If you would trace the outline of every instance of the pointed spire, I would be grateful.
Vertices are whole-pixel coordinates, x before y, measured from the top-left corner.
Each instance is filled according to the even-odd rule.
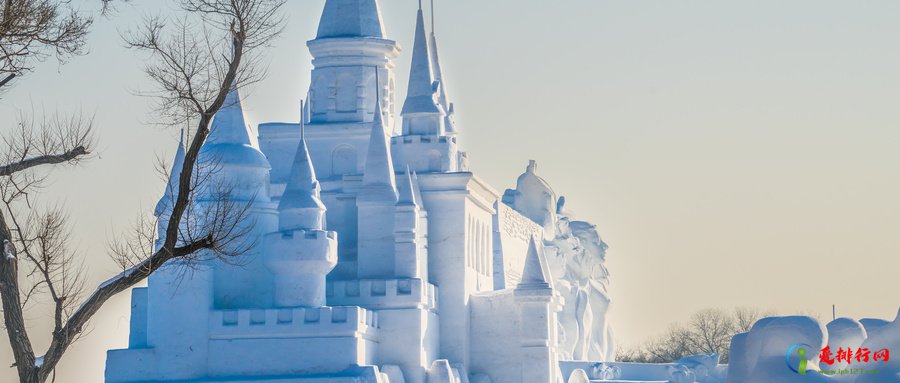
[[[215,116],[211,125],[210,132],[206,142],[209,144],[234,144],[252,146],[251,133],[245,117],[240,94],[236,86],[233,84],[222,106]]]
[[[415,36],[415,41],[413,47],[412,60],[407,97],[402,109],[402,114],[415,113],[440,113],[434,98],[435,91],[432,70],[431,57],[429,52],[427,36],[425,31],[423,10],[420,7],[417,14],[417,20]]]
[[[158,217],[169,209],[174,201],[180,181],[181,172],[184,165],[185,158],[184,135],[184,131],[182,128],[179,144],[174,158],[172,167],[169,175],[169,179],[163,196],[158,202],[154,211],[154,215]]]
[[[433,31],[430,37],[431,51],[430,49],[433,76],[435,81],[439,83],[438,92],[438,100],[441,106],[449,113],[449,101],[447,95],[445,82],[443,76],[435,33]]]
[[[535,239],[532,237],[529,242],[527,256],[526,254],[525,264],[521,279],[517,288],[550,288],[549,283],[550,279],[547,275],[543,260],[537,246]]]
[[[381,38],[385,36],[380,8],[377,0],[327,0],[321,17],[317,34],[317,39],[347,37],[358,37]]]
[[[450,107],[446,89],[446,84],[444,80],[440,62],[438,46],[436,41],[435,20],[434,0],[431,0],[431,24],[432,22],[430,38],[430,56],[434,80],[439,83],[438,94],[438,101],[449,116],[450,112]]]
[[[322,230],[325,207],[320,199],[320,188],[311,159],[305,137],[305,127],[301,121],[301,139],[284,194],[282,196],[278,207],[280,214],[280,226],[282,230],[293,229],[311,229]]]
[[[445,128],[448,133],[455,134],[456,130],[452,117],[454,113],[453,103],[450,102],[447,94],[446,83],[443,75],[439,57],[438,48],[435,34],[432,30],[431,37],[431,58],[433,73],[435,78],[435,82],[438,84],[437,93],[437,100],[438,104],[445,112]]]
[[[397,190],[390,150],[386,137],[380,93],[376,91],[376,97],[375,114],[368,149],[363,178],[363,187],[368,189],[373,192],[380,191],[391,197],[396,203],[397,195]],[[377,80],[377,70],[376,72],[376,82]]]
[[[416,189],[414,185],[414,181],[409,166],[407,166],[405,176],[402,183],[398,188],[399,190],[399,194],[398,205],[404,205],[417,206],[420,204],[416,198]]]

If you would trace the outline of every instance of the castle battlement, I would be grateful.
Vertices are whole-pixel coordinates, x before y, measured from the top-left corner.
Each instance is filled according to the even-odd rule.
[[[416,144],[441,144],[456,143],[456,137],[438,136],[440,137],[416,135],[408,135],[404,136],[396,136],[391,138],[391,145]]]
[[[437,311],[437,287],[420,279],[388,279],[384,280],[368,279],[357,280],[339,281],[328,282],[326,289],[326,298],[329,303],[335,305],[355,305],[373,309],[420,308]]]
[[[289,337],[295,338],[355,336],[355,334],[361,334],[369,338],[376,336],[379,327],[377,313],[360,307],[352,306],[334,307],[266,309],[218,310],[210,312],[210,339],[268,338]]]
[[[281,241],[294,242],[303,242],[307,240],[313,240],[330,239],[337,240],[337,233],[332,231],[314,230],[292,230],[294,231],[277,232],[280,236]]]

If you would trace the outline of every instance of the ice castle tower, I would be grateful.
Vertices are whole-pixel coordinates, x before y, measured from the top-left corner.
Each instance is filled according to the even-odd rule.
[[[428,32],[421,3],[415,13],[415,35],[410,57],[411,68],[405,101],[395,100],[394,60],[401,58],[399,45],[388,37],[377,0],[326,0],[316,37],[307,43],[314,67],[299,123],[262,123],[254,140],[244,114],[238,89],[232,89],[225,107],[216,115],[200,158],[217,164],[211,177],[229,191],[229,199],[249,204],[247,242],[253,246],[232,263],[210,258],[190,269],[174,261],[152,276],[147,287],[133,289],[129,348],[108,351],[106,382],[196,382],[558,383],[564,381],[560,364],[572,360],[600,362],[612,360],[613,343],[606,316],[609,305],[604,245],[592,224],[573,219],[533,163],[504,195],[469,170],[467,154],[460,150],[454,108],[440,64],[435,31]],[[155,212],[164,221],[174,192],[171,181]],[[197,204],[214,203],[217,188],[197,199]]]

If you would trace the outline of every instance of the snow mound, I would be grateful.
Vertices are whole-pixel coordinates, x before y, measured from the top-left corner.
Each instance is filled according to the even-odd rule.
[[[826,325],[828,336],[828,346],[833,350],[837,350],[840,348],[850,348],[857,349],[867,337],[867,332],[863,325],[858,321],[848,318],[838,318]]]

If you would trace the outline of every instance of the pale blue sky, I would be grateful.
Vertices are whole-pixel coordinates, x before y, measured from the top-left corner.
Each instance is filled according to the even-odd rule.
[[[456,106],[462,144],[470,154],[474,171],[500,190],[511,187],[530,159],[539,161],[539,171],[583,218],[596,223],[609,246],[608,265],[612,274],[613,326],[624,344],[637,344],[701,308],[745,306],[829,316],[834,303],[840,316],[893,318],[900,301],[900,125],[900,1],[780,0],[730,1],[438,0],[437,30],[449,89]],[[125,50],[116,31],[135,24],[160,1],[135,0],[113,19],[98,21],[89,41],[91,53],[62,66],[48,61],[4,96],[0,108],[10,126],[16,108],[81,109],[95,113],[101,148],[98,158],[55,176],[43,201],[66,203],[76,221],[75,234],[96,281],[116,271],[104,254],[107,240],[129,228],[140,211],[150,209],[164,187],[154,170],[156,155],[171,158],[178,132],[148,125],[150,101],[130,92],[148,88],[137,53]],[[310,61],[304,42],[313,37],[323,1],[288,1],[289,26],[270,54],[269,78],[251,89],[246,105],[253,122],[296,120],[299,99],[308,86]],[[64,360],[62,382],[100,381],[106,348],[126,345],[128,298],[122,295],[101,313],[91,334]],[[410,48],[416,0],[382,0],[388,36]],[[410,57],[407,49],[396,63],[399,97],[403,96]],[[0,357],[9,359],[5,342]]]

